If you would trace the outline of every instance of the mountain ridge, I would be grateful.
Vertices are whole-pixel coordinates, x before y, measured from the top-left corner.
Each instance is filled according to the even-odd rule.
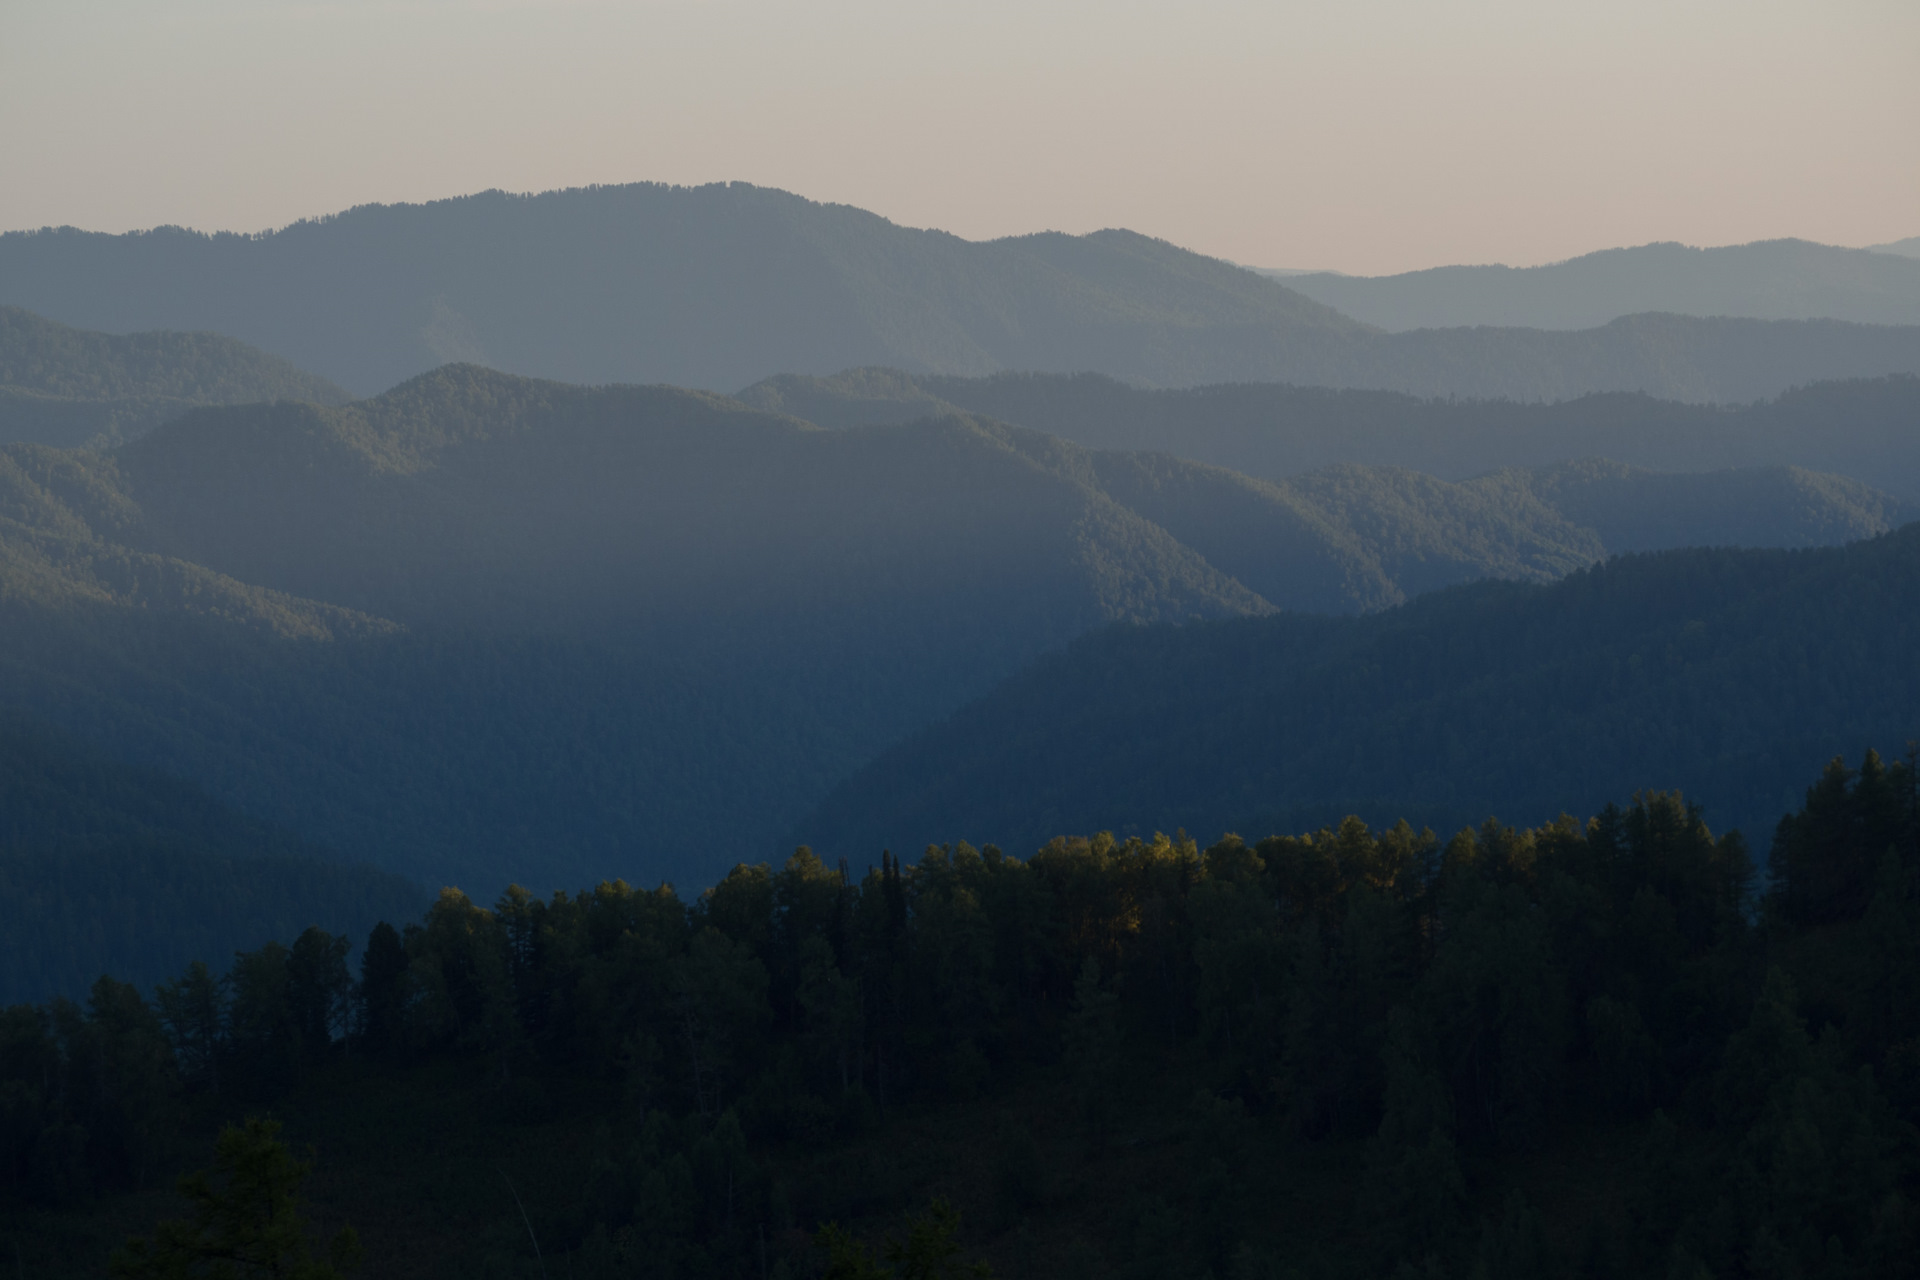
[[[942,411],[971,412],[1053,434],[1096,449],[1165,452],[1274,482],[1343,463],[1405,467],[1456,482],[1511,466],[1538,467],[1600,457],[1665,472],[1699,472],[1761,466],[1795,466],[1843,475],[1920,502],[1920,451],[1912,426],[1920,417],[1920,379],[1905,376],[1818,384],[1787,391],[1774,399],[1740,407],[1686,405],[1636,394],[1604,393],[1550,405],[1414,397],[1400,392],[1237,384],[1185,389],[1138,388],[1101,375],[1002,374],[976,379],[909,375],[899,370],[859,369],[824,378],[782,374],[739,391],[744,403],[832,426],[897,422]],[[1845,434],[1832,431],[1835,420],[1850,424]]]
[[[1387,335],[1271,278],[1117,228],[1076,237],[1052,232],[980,242],[897,225],[869,212],[735,182],[690,188],[637,183],[516,196],[494,191],[417,205],[368,205],[254,236],[159,229],[116,237],[67,229],[0,233],[0,300],[94,329],[189,328],[228,332],[369,396],[445,362],[470,362],[572,383],[668,383],[722,392],[784,371],[817,374],[868,364],[963,376],[1010,370],[1097,371],[1166,387],[1255,380],[1548,400],[1619,389],[1698,401],[1741,402],[1821,378],[1920,373],[1920,326],[1683,318],[1647,312],[1578,331],[1439,329]]]
[[[743,851],[769,855],[792,820],[865,760],[1094,628],[1300,611],[1377,612],[1427,588],[1498,573],[1545,581],[1607,554],[1595,522],[1636,523],[1634,495],[1656,485],[1669,503],[1703,512],[1688,537],[1750,521],[1771,539],[1833,539],[1884,525],[1897,504],[1856,485],[1781,471],[1657,478],[1616,465],[1498,475],[1468,484],[1362,466],[1276,483],[1159,453],[1105,451],[949,407],[904,424],[828,428],[705,393],[642,387],[582,388],[450,365],[371,402],[203,407],[112,453],[0,448],[0,704],[17,706],[123,762],[191,778],[217,800],[350,858],[487,893],[511,880],[570,889],[586,874],[703,884]],[[705,832],[722,811],[742,850],[715,850]]]
[[[1625,555],[1546,585],[1490,582],[1442,590],[1387,612],[1348,620],[1287,615],[1182,628],[1109,628],[1046,658],[980,700],[896,746],[842,785],[791,833],[829,857],[877,846],[906,849],[966,839],[1024,852],[1061,833],[1296,829],[1392,812],[1443,828],[1477,824],[1491,813],[1522,823],[1593,809],[1630,774],[1638,783],[1711,796],[1715,780],[1728,785],[1709,821],[1762,838],[1797,799],[1797,780],[1825,758],[1912,736],[1913,678],[1905,654],[1913,641],[1920,523],[1842,548],[1772,551],[1691,550]]]
[[[1563,330],[1595,329],[1623,316],[1658,312],[1765,320],[1835,319],[1862,323],[1908,325],[1920,323],[1920,265],[1896,251],[1843,248],[1788,238],[1707,249],[1667,241],[1598,251],[1540,266],[1454,265],[1374,277],[1305,272],[1282,276],[1288,287],[1389,332],[1478,325]]]
[[[341,404],[351,397],[337,386],[234,339],[206,332],[150,331],[121,336],[70,328],[17,308],[0,306],[0,442],[104,448],[131,440],[199,405],[287,399]]]

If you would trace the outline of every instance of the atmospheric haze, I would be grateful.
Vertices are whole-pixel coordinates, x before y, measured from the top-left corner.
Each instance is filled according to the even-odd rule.
[[[251,231],[364,202],[416,201],[489,188],[536,190],[601,182],[751,180],[974,238],[1122,225],[1237,262],[1377,274],[1457,262],[1541,263],[1608,246],[1671,239],[1717,245],[1790,235],[1854,246],[1911,236],[1920,199],[1920,8],[1901,0],[1625,1],[1546,6],[1506,0],[1353,4],[1009,0],[948,4],[543,0],[178,0],[9,0],[0,26],[0,229],[69,224],[105,231],[174,224]]]

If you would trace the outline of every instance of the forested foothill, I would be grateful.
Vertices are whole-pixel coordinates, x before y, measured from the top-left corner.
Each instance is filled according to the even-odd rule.
[[[138,436],[196,406],[286,399],[340,404],[349,398],[343,390],[286,362],[219,334],[164,331],[117,335],[73,329],[10,306],[0,305],[0,444],[34,443],[63,447],[107,448]]]
[[[1491,814],[1580,812],[1649,778],[1713,796],[1713,819],[1770,824],[1812,762],[1913,733],[1893,712],[1906,661],[1898,647],[1853,651],[1833,670],[1750,655],[1906,632],[1828,602],[1782,613],[1761,605],[1768,578],[1728,552],[1623,574],[1614,610],[1590,619],[1576,590],[1540,597],[1493,588],[1380,615],[1431,588],[1491,576],[1545,584],[1626,548],[1708,542],[1811,546],[1880,534],[1911,511],[1881,490],[1787,466],[1672,475],[1596,461],[1515,468],[1455,483],[1396,466],[1338,465],[1272,482],[1166,454],[1091,448],[939,402],[898,423],[826,428],[714,395],[666,388],[577,388],[451,366],[369,401],[205,407],[113,452],[12,445],[0,452],[0,702],[114,770],[197,797],[159,836],[142,817],[99,835],[85,791],[47,793],[27,769],[12,794],[59,795],[63,840],[178,850],[126,858],[110,895],[42,843],[13,857],[8,876],[55,921],[117,901],[120,924],[47,951],[25,930],[16,994],[76,998],[99,970],[147,980],[190,954],[290,939],[286,922],[342,928],[417,884],[554,889],[607,874],[697,887],[801,840],[858,858],[959,833],[1021,849],[1064,829],[1121,829],[1414,816],[1444,829]],[[1432,721],[1438,705],[1416,686],[1362,685],[1356,704],[1290,698],[1286,731],[1226,729],[1237,688],[1207,672],[1244,672],[1249,697],[1264,698],[1292,661],[1325,675],[1348,640],[1415,633],[1453,654],[1503,654],[1509,665],[1433,666],[1421,680],[1478,671],[1443,739],[1497,744],[1432,761],[1396,722]],[[1292,613],[1245,632],[1187,628],[1090,642],[1232,648],[1106,683],[1020,675],[1026,664],[1098,628],[1268,616]],[[1719,585],[1671,626],[1746,607],[1740,627],[1686,634],[1675,653],[1745,638],[1750,654],[1706,713],[1688,692],[1691,666],[1644,660],[1673,639],[1621,630],[1690,596],[1688,574]],[[223,870],[237,829],[264,831],[258,848],[340,863],[340,880],[262,863],[226,883],[259,891],[259,912],[210,910],[169,941],[164,903]],[[1029,704],[1065,715],[1001,741],[972,737],[973,711],[932,735],[952,773],[937,790],[903,784],[929,730],[1008,679]],[[1056,392],[1146,416],[1179,401],[1090,380],[989,380],[940,388],[1020,413]],[[1611,654],[1604,681],[1550,681],[1508,621],[1516,608],[1574,652]],[[1591,744],[1512,731],[1503,705],[1544,726],[1575,715],[1604,732]],[[1851,560],[1815,560],[1804,591],[1847,582]],[[1749,757],[1696,725],[1723,722],[1761,736]],[[974,790],[983,759],[1032,762]],[[1905,383],[1842,388],[1896,407]],[[1055,731],[1090,714],[1107,728],[1070,742]],[[1122,767],[1129,784],[1113,794],[1097,771]],[[1198,663],[1187,697],[1166,680]],[[1384,396],[1387,411],[1443,409]],[[1347,625],[1299,611],[1368,615]]]
[[[316,920],[359,933],[381,918],[403,918],[432,898],[429,890],[393,874],[341,862],[338,856],[212,801],[202,790],[177,778],[121,764],[13,711],[0,711],[0,893],[17,907],[0,938],[0,1004],[44,999],[53,994],[81,995],[104,970],[144,987],[172,975],[196,957],[228,955],[275,938],[290,939]]]
[[[293,403],[204,408],[114,452],[0,449],[0,606],[8,631],[0,697],[114,760],[186,780],[217,802],[337,854],[432,884],[564,886],[606,873],[703,886],[735,861],[775,855],[796,823],[862,764],[1077,637],[1110,624],[1382,610],[1435,587],[1493,575],[1544,583],[1630,546],[1695,542],[1823,543],[1866,537],[1905,517],[1904,504],[1854,482],[1783,469],[1672,477],[1592,462],[1449,483],[1402,469],[1345,466],[1274,483],[1161,454],[1097,450],[972,414],[947,412],[892,426],[828,429],[715,396],[666,388],[578,388],[455,365],[349,407]],[[1833,708],[1834,734],[1755,772],[1776,800],[1812,762],[1868,741],[1856,702]],[[1455,777],[1435,803],[1462,803],[1470,820],[1514,809],[1475,778]],[[1332,722],[1302,730],[1301,742],[1339,731]]]
[[[1356,619],[1287,616],[1173,627],[1107,629],[1043,659],[981,700],[891,749],[843,784],[795,833],[820,848],[915,847],[930,837],[996,838],[1017,849],[1060,830],[1113,829],[1124,835],[1213,824],[1289,830],[1357,812],[1377,823],[1407,814],[1446,831],[1493,813],[1587,813],[1648,777],[1701,798],[1714,825],[1766,831],[1789,805],[1807,761],[1914,737],[1920,685],[1920,524],[1843,548],[1790,551],[1687,550],[1621,557],[1545,586],[1487,582],[1430,594],[1396,610]]]
[[[415,205],[366,205],[256,235],[199,233],[172,226],[114,235],[61,228],[0,234],[0,301],[82,328],[211,330],[241,339],[367,396],[449,361],[479,362],[521,374],[584,383],[666,383],[726,392],[779,373],[825,374],[870,364],[969,377],[1011,370],[1101,373],[1163,388],[1247,381],[1387,389],[1422,395],[1558,400],[1598,391],[1640,392],[1687,401],[1742,403],[1817,380],[1920,373],[1920,324],[1858,323],[1913,312],[1859,307],[1858,274],[1844,257],[1808,273],[1791,263],[1759,263],[1746,294],[1850,297],[1852,306],[1817,305],[1785,320],[1746,318],[1739,313],[1673,314],[1666,304],[1604,314],[1575,330],[1485,326],[1468,317],[1409,332],[1383,333],[1270,278],[1135,232],[1113,228],[1077,236],[1052,232],[976,242],[742,182],[686,187],[641,183],[518,195],[497,191]],[[1867,254],[1904,269],[1904,258]]]
[[[260,236],[0,234],[0,297],[111,335],[0,308],[0,896],[0,1275],[191,1276],[939,1278],[1894,1277],[1920,1252],[1920,853],[1913,655],[1920,650],[1920,327],[1633,314],[1578,332],[1450,328],[1385,335],[1246,270],[1127,232],[968,242],[740,185],[618,188],[360,209]]]
[[[104,977],[83,1004],[14,1005],[0,1017],[4,1223],[23,1274],[96,1274],[108,1249],[178,1210],[164,1187],[175,1170],[206,1164],[222,1123],[271,1111],[316,1167],[307,1187],[318,1229],[355,1228],[372,1275],[807,1276],[846,1262],[853,1244],[956,1222],[965,1256],[1007,1276],[1899,1276],[1912,1274],[1920,1084],[1920,820],[1913,763],[1867,754],[1856,769],[1835,759],[1772,834],[1766,878],[1739,833],[1713,834],[1687,799],[1666,791],[1526,830],[1491,821],[1451,836],[1360,822],[1257,840],[1056,838],[1026,859],[956,843],[856,871],[799,850],[780,866],[742,865],[693,901],[616,882],[544,899],[514,888],[488,908],[447,889],[421,919],[376,927],[363,944],[316,929],[142,990]]]

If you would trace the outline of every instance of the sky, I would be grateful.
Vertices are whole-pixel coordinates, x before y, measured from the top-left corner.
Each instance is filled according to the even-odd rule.
[[[63,224],[114,231],[168,224],[251,232],[369,202],[420,201],[492,188],[533,191],[597,183],[751,181],[973,238],[1124,226],[1248,265],[1385,273],[1459,262],[1543,263],[1606,247],[1672,239],[1705,246],[1788,236],[1856,246],[1920,235],[1920,4],[1912,0],[1219,0],[964,0],[0,0],[0,230]]]

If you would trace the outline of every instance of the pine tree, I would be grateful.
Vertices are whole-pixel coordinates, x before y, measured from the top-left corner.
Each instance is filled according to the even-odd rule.
[[[151,1240],[136,1238],[114,1256],[110,1272],[121,1280],[180,1280],[197,1275],[222,1280],[264,1275],[285,1280],[338,1280],[359,1263],[361,1252],[356,1232],[346,1226],[330,1240],[325,1260],[314,1258],[298,1196],[299,1187],[312,1166],[296,1159],[279,1136],[279,1123],[254,1116],[242,1126],[227,1126],[218,1138],[214,1169],[182,1177],[179,1191],[194,1206],[190,1220],[160,1222]]]

